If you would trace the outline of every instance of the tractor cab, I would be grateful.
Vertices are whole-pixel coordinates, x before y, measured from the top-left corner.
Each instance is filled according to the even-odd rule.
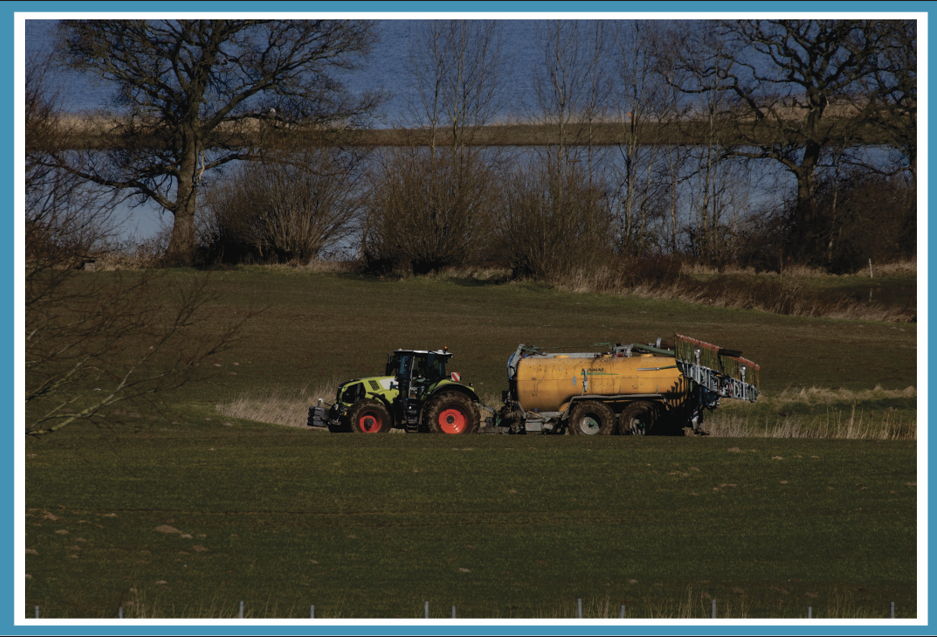
[[[395,400],[395,409],[409,428],[416,427],[419,421],[420,409],[423,402],[437,384],[446,378],[446,367],[451,354],[445,349],[435,351],[413,350],[396,350],[392,355],[388,353],[388,360],[385,372],[387,376],[393,376],[399,393]]]
[[[445,350],[432,351],[412,350],[396,350],[392,355],[388,353],[388,360],[385,372],[385,376],[393,376],[403,394],[410,396],[413,392],[408,390],[431,385],[446,377],[446,368],[448,360],[452,355]]]

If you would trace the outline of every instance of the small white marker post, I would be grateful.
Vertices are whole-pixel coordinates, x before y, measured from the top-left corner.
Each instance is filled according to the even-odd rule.
[[[244,618],[244,600],[240,601],[239,610],[239,618]]]
[[[581,598],[577,598],[577,615],[579,619],[582,619],[582,602]]]
[[[625,616],[625,606],[626,605],[622,604],[620,610],[620,618],[624,618]]]
[[[711,616],[712,620],[716,618],[716,600],[714,597],[712,600]]]
[[[425,600],[424,607],[424,616],[427,620],[429,617],[429,602]]]
[[[808,619],[812,619],[812,607],[809,607],[808,605],[808,613],[807,617]]]
[[[313,619],[315,618],[315,607],[314,605],[310,605],[310,618]]]
[[[456,619],[456,608],[454,604],[452,607],[452,619]]]

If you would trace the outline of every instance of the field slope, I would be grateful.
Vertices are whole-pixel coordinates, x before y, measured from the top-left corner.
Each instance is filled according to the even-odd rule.
[[[39,605],[44,617],[114,617],[122,606],[127,617],[235,617],[242,599],[249,617],[307,617],[313,603],[318,617],[422,617],[425,600],[434,616],[448,617],[454,604],[460,617],[575,617],[575,601],[582,598],[587,616],[617,617],[622,603],[629,617],[709,617],[713,597],[721,617],[805,617],[808,605],[815,616],[887,617],[892,600],[900,617],[917,615],[917,441],[726,438],[580,438],[523,436],[352,436],[247,421],[221,415],[215,407],[240,396],[276,391],[294,392],[381,370],[384,352],[400,347],[449,347],[455,354],[452,367],[493,401],[504,387],[504,362],[519,342],[546,346],[645,341],[678,332],[737,349],[762,365],[766,397],[805,387],[841,389],[852,397],[877,385],[895,393],[916,384],[916,326],[785,317],[660,301],[560,292],[533,284],[497,285],[471,280],[421,278],[402,281],[259,268],[212,273],[217,298],[211,309],[219,324],[250,308],[268,308],[247,326],[244,343],[214,361],[217,374],[208,382],[183,388],[158,409],[132,404],[115,411],[113,428],[71,426],[46,439],[26,440],[26,617]],[[913,419],[915,398],[894,393],[890,403],[857,408],[903,410]],[[790,401],[751,405],[758,418],[773,416],[756,410],[788,410]]]

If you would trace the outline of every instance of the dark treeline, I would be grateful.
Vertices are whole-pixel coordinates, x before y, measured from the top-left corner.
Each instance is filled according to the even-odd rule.
[[[589,21],[537,22],[537,58],[513,63],[529,65],[533,92],[523,104],[513,100],[498,21],[420,21],[401,71],[410,79],[412,102],[390,145],[367,144],[369,118],[385,98],[378,92],[351,97],[335,74],[366,64],[375,24],[355,21],[64,22],[58,56],[48,61],[86,70],[118,85],[119,115],[105,132],[124,140],[119,147],[93,151],[64,150],[64,135],[32,134],[39,110],[27,116],[27,153],[49,174],[68,173],[108,191],[156,202],[175,218],[164,263],[304,263],[333,254],[353,255],[369,272],[426,273],[448,267],[497,265],[519,276],[550,280],[609,267],[617,278],[652,269],[668,271],[674,260],[778,270],[794,262],[846,273],[867,263],[914,257],[916,249],[916,23],[891,20]],[[57,115],[47,95],[41,110],[44,127]],[[39,193],[55,187],[51,181],[34,183]]]

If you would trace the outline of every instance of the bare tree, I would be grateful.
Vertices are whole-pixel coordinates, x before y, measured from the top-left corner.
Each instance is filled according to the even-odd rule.
[[[363,249],[367,261],[375,266],[401,266],[422,274],[442,267],[462,264],[477,257],[484,242],[497,193],[495,173],[499,152],[474,144],[474,137],[501,109],[505,77],[501,52],[501,26],[493,21],[454,20],[419,23],[410,54],[410,77],[417,100],[409,106],[415,123],[425,126],[430,136],[428,149],[414,147],[384,152],[384,160],[374,175]]]
[[[502,52],[502,25],[495,21],[465,20],[419,22],[410,53],[409,72],[418,102],[410,104],[410,112],[416,123],[428,127],[430,134],[430,146],[434,154],[440,132],[449,133],[443,144],[458,153],[468,149],[481,127],[487,125],[503,106],[506,76],[505,62]]]
[[[539,123],[544,134],[542,146],[522,159],[507,176],[495,227],[497,245],[516,275],[552,280],[592,268],[609,256],[613,233],[604,168],[594,141],[597,124],[610,113],[610,81],[607,62],[610,25],[604,21],[584,21],[557,20],[537,23],[537,44],[541,58],[533,69],[534,104],[528,105],[528,119]]]
[[[718,30],[728,45],[740,53],[731,69],[712,66],[711,71],[735,97],[739,108],[735,132],[741,144],[733,150],[736,155],[777,162],[792,174],[797,184],[796,204],[793,220],[793,244],[804,257],[822,243],[815,196],[819,171],[825,153],[833,141],[850,135],[867,121],[874,109],[872,100],[866,99],[857,112],[851,96],[861,88],[861,80],[874,73],[881,42],[874,20],[745,20],[722,23]],[[828,111],[838,107],[836,117],[830,117]]]
[[[663,24],[651,21],[627,21],[619,24],[616,33],[615,93],[617,116],[621,137],[611,171],[615,186],[615,208],[618,224],[619,249],[626,254],[641,253],[653,240],[655,218],[666,214],[665,202],[670,202],[671,226],[671,249],[676,250],[676,197],[681,155],[679,148],[670,138],[680,113],[680,106],[665,80],[668,62],[672,60],[663,49],[669,44]]]
[[[357,99],[349,97],[333,72],[355,68],[376,39],[371,22],[319,20],[285,21],[263,20],[88,20],[62,22],[61,33],[68,66],[95,74],[116,85],[117,120],[110,137],[120,142],[93,165],[71,168],[84,178],[107,187],[129,191],[143,200],[152,200],[175,217],[168,256],[185,263],[192,260],[196,243],[195,220],[197,194],[203,173],[234,160],[250,158],[254,149],[245,146],[240,134],[253,130],[244,125],[273,117],[314,127],[349,126],[373,109],[380,99],[373,93]]]
[[[691,193],[691,212],[694,227],[688,228],[692,253],[705,262],[713,262],[726,251],[729,233],[723,225],[723,218],[736,194],[734,188],[739,183],[734,174],[740,159],[736,151],[736,128],[738,111],[729,91],[731,82],[726,79],[732,76],[740,52],[736,45],[711,28],[710,23],[688,22],[679,31],[679,44],[673,47],[673,80],[684,94],[692,98],[684,125],[691,128],[697,143],[688,149],[685,178]]]
[[[76,421],[107,422],[104,409],[116,403],[173,389],[201,374],[198,363],[232,344],[240,322],[210,334],[200,331],[200,324],[208,318],[206,303],[211,299],[205,279],[182,281],[148,272],[85,273],[78,269],[86,259],[106,249],[110,237],[110,204],[72,172],[50,167],[49,156],[59,150],[61,126],[58,110],[43,86],[45,64],[27,64],[25,124],[26,140],[25,278],[23,284],[25,303],[25,434],[37,436],[51,433]],[[74,166],[81,159],[80,155],[71,158]]]
[[[596,125],[609,111],[610,85],[606,60],[610,26],[606,21],[587,21],[556,20],[537,24],[537,38],[542,61],[534,67],[533,74],[536,104],[530,118],[543,120],[547,151],[553,155],[557,163],[584,162],[586,170],[584,175],[591,181],[596,174],[599,163],[594,156],[596,151],[592,143]]]
[[[869,109],[871,126],[886,137],[887,143],[903,153],[906,164],[900,168],[908,170],[912,184],[917,184],[917,24],[914,20],[886,21],[875,23],[880,45],[874,75],[862,78],[862,96],[872,101]]]

